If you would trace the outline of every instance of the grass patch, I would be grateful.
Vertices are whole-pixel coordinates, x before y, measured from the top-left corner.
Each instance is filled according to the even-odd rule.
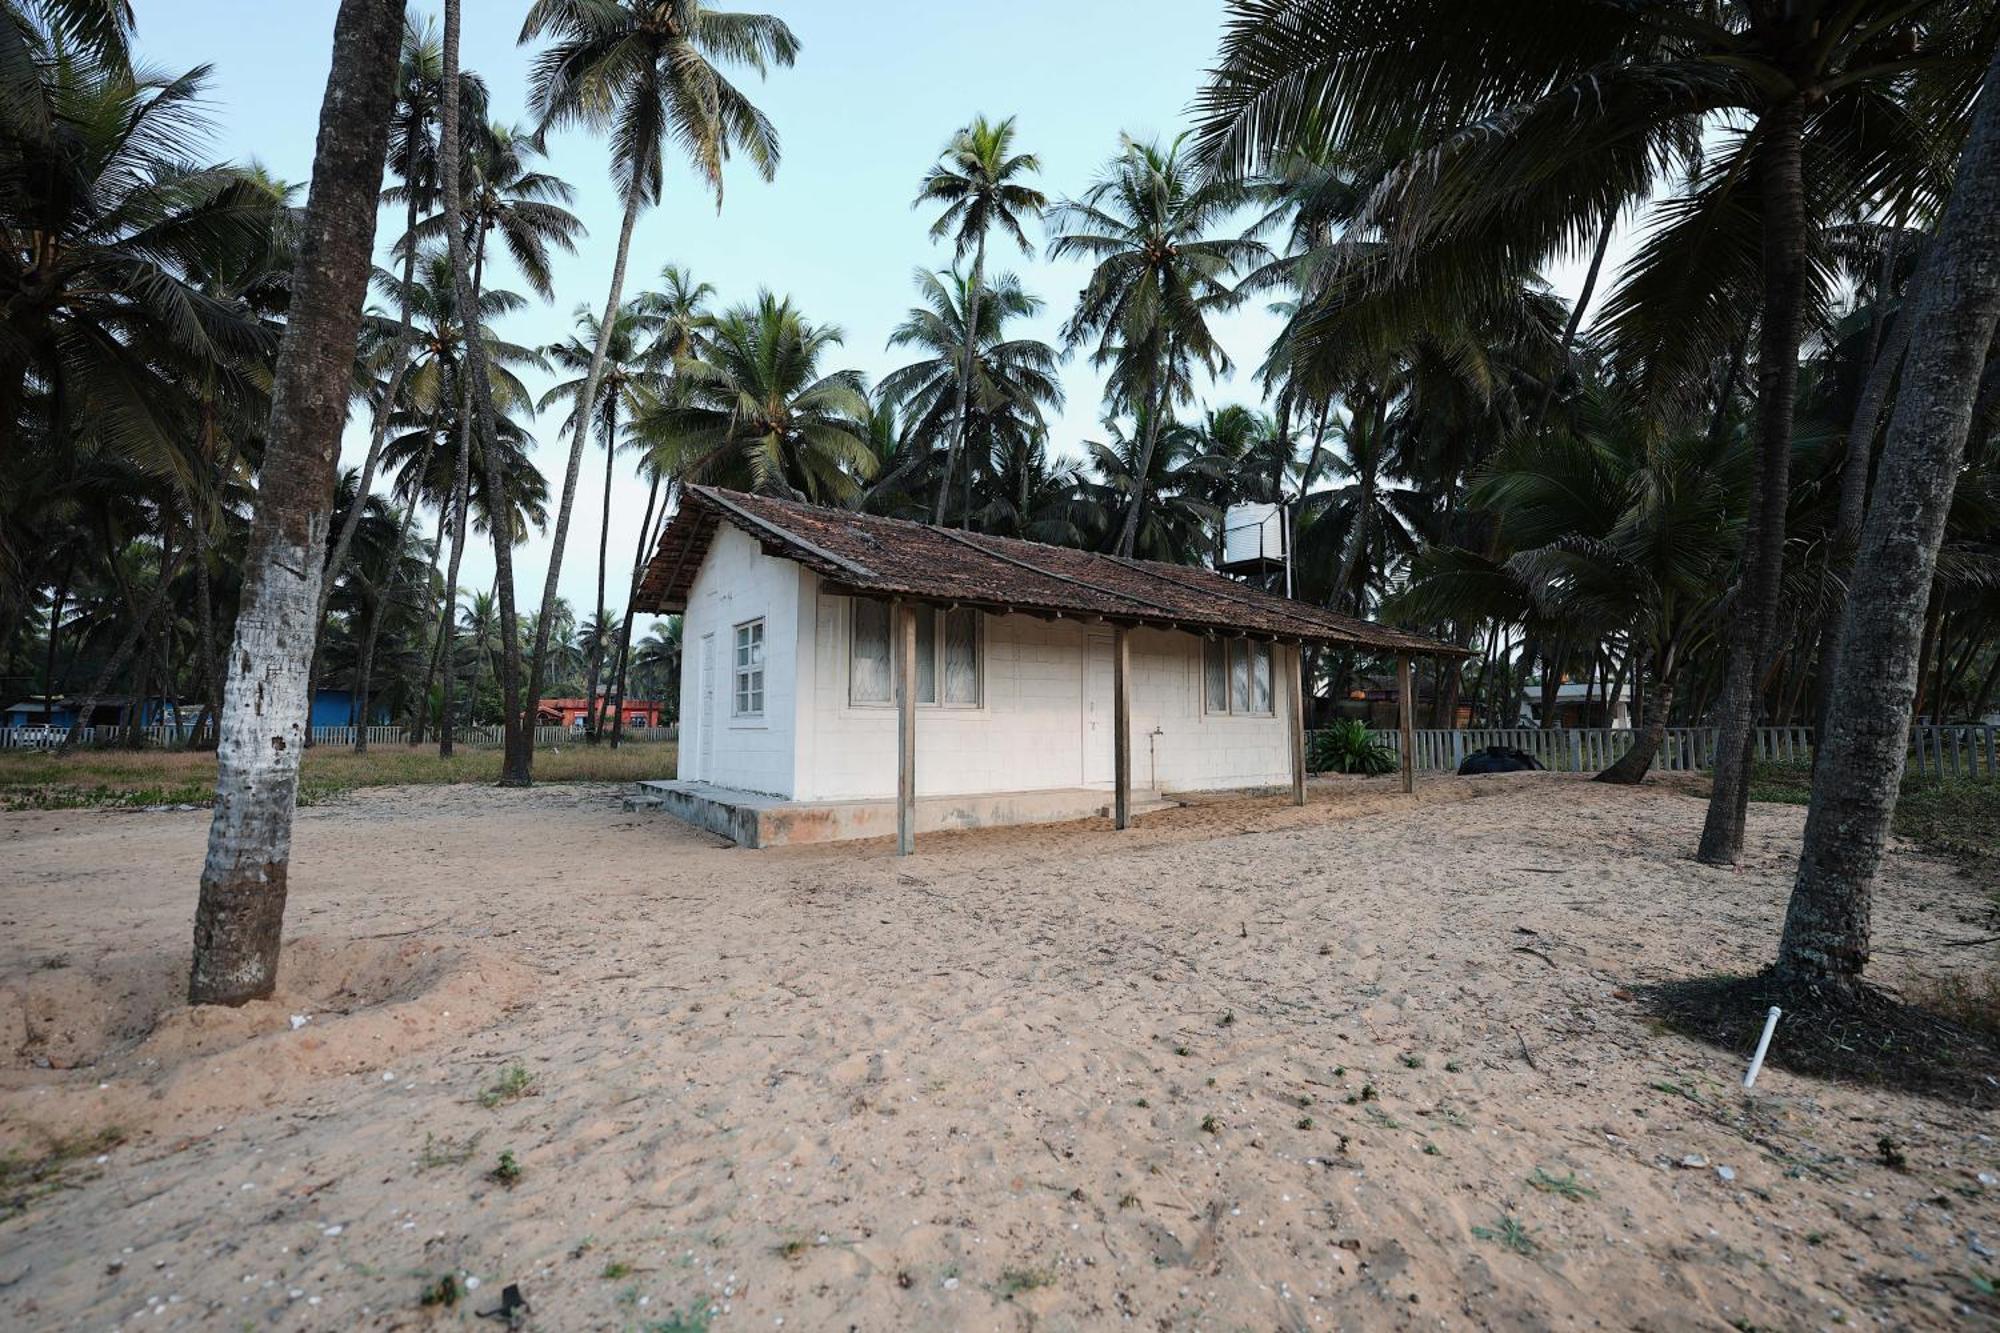
[[[2000,895],[2000,782],[1989,778],[1945,778],[1905,775],[1892,821],[1892,831],[1919,844],[1927,852],[1957,862],[1987,890]],[[1811,766],[1760,761],[1751,768],[1750,800],[1803,805],[1810,802]]]
[[[1053,1285],[1056,1279],[1053,1273],[1044,1269],[1020,1268],[1007,1268],[1001,1274],[996,1288],[1003,1297],[1010,1298],[1021,1293]]]
[[[1531,1232],[1520,1220],[1510,1215],[1502,1215],[1493,1226],[1473,1226],[1472,1235],[1476,1238],[1493,1242],[1514,1253],[1525,1256],[1532,1256],[1541,1249]]]
[[[532,1094],[535,1090],[535,1080],[523,1064],[518,1061],[504,1068],[494,1083],[481,1091],[478,1098],[479,1104],[484,1108],[493,1109]]]
[[[0,810],[37,810],[211,803],[215,780],[215,755],[202,751],[84,751],[65,756],[38,750],[0,751]],[[498,780],[502,756],[498,749],[461,748],[450,761],[439,759],[434,746],[388,745],[358,755],[345,747],[317,746],[308,751],[302,760],[299,805],[310,805],[357,789],[391,785],[493,784]],[[677,746],[670,742],[643,742],[618,747],[581,745],[537,749],[534,774],[538,783],[627,782],[670,775],[675,770]]]
[[[28,1158],[12,1152],[0,1156],[0,1220],[10,1219],[24,1213],[37,1200],[68,1187],[67,1171],[78,1162],[104,1154],[124,1141],[125,1133],[118,1128],[108,1128],[95,1133],[56,1139],[40,1157]]]
[[[1558,1177],[1537,1166],[1527,1182],[1539,1191],[1556,1195],[1572,1202],[1588,1201],[1598,1197],[1598,1191],[1581,1183],[1573,1171]]]

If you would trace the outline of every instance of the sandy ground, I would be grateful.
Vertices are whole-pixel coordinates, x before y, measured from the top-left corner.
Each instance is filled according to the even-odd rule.
[[[1748,864],[1730,874],[1688,860],[1703,807],[1683,794],[1533,777],[1428,781],[1414,803],[1380,783],[1319,789],[1305,811],[1264,799],[1164,812],[1119,835],[1103,823],[932,836],[905,861],[881,843],[745,853],[656,815],[624,813],[612,788],[376,790],[300,813],[281,996],[235,1013],[178,1006],[206,814],[0,814],[0,1147],[29,1162],[60,1142],[78,1157],[0,1190],[0,1327],[496,1328],[474,1317],[519,1283],[538,1329],[977,1328],[1964,1327],[2000,1318],[2000,1125],[1963,1107],[1769,1072],[1744,1096],[1740,1061],[1655,1029],[1626,987],[1764,961],[1774,938],[1802,813],[1755,806]],[[1944,941],[1972,934],[1981,904],[1952,870],[1900,850],[1878,895],[1879,979],[1981,962]],[[456,1307],[420,1306],[424,1286],[449,1273],[470,1290]],[[511,1188],[490,1176],[504,1150],[521,1170]],[[1908,1156],[1901,1172],[1879,1160],[1884,1135]]]

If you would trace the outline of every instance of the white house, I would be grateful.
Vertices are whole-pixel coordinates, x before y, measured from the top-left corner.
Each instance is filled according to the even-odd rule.
[[[1204,570],[1120,558],[696,486],[662,536],[635,600],[635,610],[684,613],[678,778],[650,785],[668,809],[752,845],[898,832],[906,846],[915,830],[1077,817],[1112,810],[1124,825],[1134,807],[1173,791],[1304,785],[1298,658],[1302,644],[1338,644],[1406,655],[1458,649],[1270,595]]]

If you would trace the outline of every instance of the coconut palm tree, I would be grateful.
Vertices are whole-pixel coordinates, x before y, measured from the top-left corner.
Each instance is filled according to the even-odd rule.
[[[1234,306],[1240,300],[1229,279],[1268,257],[1267,247],[1250,235],[1214,235],[1251,197],[1239,183],[1201,176],[1177,139],[1165,148],[1125,139],[1124,148],[1080,199],[1062,201],[1051,213],[1050,257],[1088,260],[1094,268],[1062,335],[1069,349],[1093,342],[1092,363],[1111,368],[1109,396],[1127,407],[1143,429],[1134,461],[1136,475],[1150,476],[1158,430],[1170,420],[1175,404],[1190,399],[1194,363],[1217,375],[1232,365],[1210,326],[1211,316]],[[1148,487],[1133,487],[1114,550],[1127,556],[1135,550]]]
[[[1708,368],[1755,320],[1758,368],[1756,493],[1732,623],[1717,770],[1699,858],[1727,864],[1740,852],[1758,684],[1772,655],[1779,616],[1799,348],[1826,305],[1828,271],[1813,252],[1822,223],[1883,207],[1920,217],[1938,206],[1991,43],[1989,5],[1908,5],[1896,0],[1743,0],[1723,5],[1667,3],[1630,10],[1586,0],[1539,0],[1528,10],[1453,0],[1393,12],[1363,0],[1237,0],[1216,69],[1199,100],[1202,161],[1229,174],[1252,169],[1309,135],[1344,153],[1379,156],[1388,144],[1410,146],[1376,191],[1368,212],[1396,253],[1385,265],[1445,293],[1510,256],[1531,261],[1594,243],[1612,217],[1668,186],[1660,217],[1608,302],[1603,319],[1648,395],[1687,398],[1705,388]],[[1532,22],[1538,40],[1519,43],[1520,24]]]
[[[921,301],[889,335],[890,347],[914,348],[929,355],[884,377],[877,387],[878,398],[897,407],[909,445],[929,456],[944,441],[948,474],[963,455],[967,503],[960,522],[969,526],[973,480],[988,468],[1009,434],[1022,439],[1043,434],[1046,411],[1060,409],[1064,400],[1054,349],[1036,339],[1005,337],[1007,323],[1037,315],[1043,303],[1023,291],[1013,274],[1001,274],[990,289],[980,292],[971,279],[919,269],[915,278]],[[966,320],[978,320],[979,328],[968,331]]]
[[[285,899],[290,827],[306,724],[306,690],[326,532],[321,519],[332,499],[340,433],[369,276],[403,15],[401,0],[342,0],[335,22],[332,55],[287,323],[279,358],[240,608],[233,640],[218,754],[217,793],[195,922],[189,1002],[236,1004],[270,995],[274,986]]]
[[[1958,165],[1957,181],[1918,279],[1908,317],[1912,331],[1903,377],[1861,537],[1799,863],[1774,970],[1780,980],[1818,993],[1853,999],[1869,957],[1872,887],[1903,776],[1925,613],[1937,559],[2000,312],[2000,51],[1991,58],[1972,128]]]
[[[669,396],[680,393],[679,365],[701,356],[707,345],[707,335],[714,321],[707,307],[715,292],[710,284],[696,282],[686,269],[670,263],[662,268],[660,290],[643,292],[638,299],[653,327],[649,355],[662,379],[662,392]],[[648,455],[642,458],[640,468],[648,480],[648,495],[633,561],[625,614],[620,618],[621,632],[611,692],[611,744],[616,749],[623,734],[623,705],[634,618],[633,602],[647,559],[657,544],[657,524],[663,526],[668,516],[661,489],[674,485]]]
[[[866,434],[870,412],[864,377],[856,369],[821,373],[821,361],[843,338],[837,326],[812,324],[791,303],[768,292],[717,317],[705,353],[678,368],[684,392],[658,404],[642,417],[637,430],[647,441],[655,466],[681,482],[721,485],[839,505],[854,497],[877,464]]]
[[[655,326],[647,304],[636,298],[619,307],[609,338],[598,337],[597,318],[585,307],[579,307],[573,319],[581,335],[546,348],[546,356],[556,366],[573,374],[544,393],[537,406],[543,412],[555,403],[566,401],[570,407],[561,429],[573,432],[577,413],[599,345],[605,349],[601,364],[593,428],[605,455],[594,621],[607,622],[605,597],[612,490],[615,476],[614,462],[632,420],[657,400],[656,362],[651,340]],[[589,702],[586,736],[594,744],[598,734],[598,704],[599,646],[593,639],[586,677],[586,698]]]
[[[1222,519],[1218,508],[1202,496],[1211,492],[1225,465],[1223,460],[1203,453],[1200,433],[1176,421],[1155,428],[1142,415],[1129,432],[1116,420],[1106,421],[1107,441],[1085,441],[1086,462],[1077,484],[1093,542],[1101,549],[1139,558],[1191,564],[1200,562],[1210,549],[1209,534]],[[1139,527],[1128,536],[1130,515],[1144,514]]]
[[[534,0],[523,23],[519,41],[551,40],[534,61],[530,99],[540,133],[574,124],[609,134],[613,147],[612,175],[625,205],[610,286],[600,317],[599,340],[580,396],[553,536],[538,625],[549,629],[586,437],[593,421],[609,338],[615,329],[633,231],[641,208],[659,202],[664,185],[667,142],[681,147],[720,207],[725,159],[740,152],[766,180],[773,178],[779,159],[778,135],[766,117],[727,79],[716,61],[747,66],[761,76],[772,63],[790,67],[800,48],[789,26],[769,15],[715,11],[694,0]],[[508,766],[512,781],[527,782],[531,776],[532,730],[519,767]],[[544,678],[532,674],[523,711],[531,716],[538,707]],[[545,655],[539,644],[532,656],[538,665]]]
[[[987,295],[985,273],[988,235],[996,226],[1009,235],[1025,255],[1033,251],[1022,224],[1023,217],[1038,220],[1050,204],[1046,196],[1023,179],[1041,169],[1035,155],[1014,152],[1015,120],[1010,116],[996,123],[977,115],[970,124],[956,131],[920,185],[913,207],[935,202],[946,206],[929,230],[932,239],[952,238],[956,263],[973,256],[970,279],[963,286],[962,316],[959,320],[959,370],[954,387],[954,420],[932,517],[934,523],[944,524],[951,481],[967,445],[979,339],[986,328],[979,306]]]

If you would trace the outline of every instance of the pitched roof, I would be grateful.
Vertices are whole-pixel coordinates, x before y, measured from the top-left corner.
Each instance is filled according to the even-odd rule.
[[[766,551],[818,572],[831,592],[981,607],[993,611],[1067,616],[1206,633],[1219,632],[1411,654],[1463,655],[1458,646],[1349,617],[1268,593],[1201,568],[1132,559],[701,486],[690,486],[664,532],[634,596],[635,611],[680,612],[717,527],[723,521],[757,539]]]

